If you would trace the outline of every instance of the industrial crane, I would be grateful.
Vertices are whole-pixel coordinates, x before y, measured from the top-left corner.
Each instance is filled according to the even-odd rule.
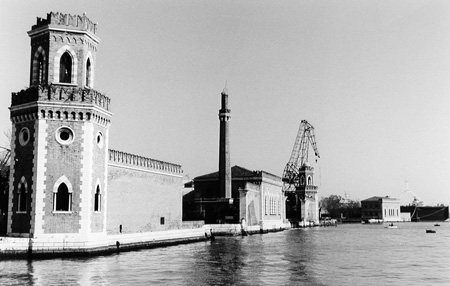
[[[308,162],[308,156],[309,146],[311,145],[314,151],[317,158],[320,158],[315,139],[314,128],[312,125],[305,120],[302,120],[299,128],[290,159],[286,166],[284,170],[282,179],[284,183],[283,190],[289,192],[295,191],[299,186],[300,181],[299,174],[300,168]]]

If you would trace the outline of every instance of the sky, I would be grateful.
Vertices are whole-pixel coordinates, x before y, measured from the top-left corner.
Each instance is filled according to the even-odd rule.
[[[315,181],[319,188],[319,196],[340,195],[359,201],[374,196],[390,196],[400,198],[402,203],[412,202],[411,191],[428,205],[450,204],[450,1],[403,0],[281,1],[96,1],[42,1],[0,0],[0,134],[10,129],[9,110],[11,93],[27,87],[29,83],[30,41],[27,33],[38,17],[45,17],[50,11],[82,15],[85,11],[90,20],[98,23],[97,35],[101,41],[97,51],[94,88],[111,98],[113,116],[109,136],[109,148],[182,165],[186,179],[218,171],[219,122],[220,94],[226,86],[229,95],[231,163],[252,170],[263,170],[281,177],[290,156],[301,120],[306,120],[314,126],[320,158],[316,161],[310,160],[316,171]],[[6,138],[0,138],[1,146],[8,144]],[[410,192],[405,194],[407,180]]]

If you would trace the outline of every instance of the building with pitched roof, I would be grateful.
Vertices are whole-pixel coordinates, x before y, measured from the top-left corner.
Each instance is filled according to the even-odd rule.
[[[402,221],[400,209],[400,200],[396,198],[392,198],[388,196],[383,197],[375,196],[361,201],[361,217],[362,221],[368,222],[375,221],[381,222]]]
[[[219,172],[215,172],[197,177],[184,185],[192,190],[183,197],[183,220],[204,220],[206,224],[239,223],[243,223],[249,226],[260,226],[262,230],[283,228],[286,215],[285,204],[285,196],[282,190],[282,178],[264,171],[252,171],[239,166],[233,166],[231,169],[231,198],[227,198],[220,193],[219,182]]]

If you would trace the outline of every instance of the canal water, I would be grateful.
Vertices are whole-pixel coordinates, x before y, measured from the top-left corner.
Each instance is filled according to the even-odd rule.
[[[431,223],[398,223],[398,229],[387,229],[381,224],[370,225],[354,224],[294,230],[242,237],[218,237],[213,241],[202,242],[88,258],[36,260],[0,260],[0,285],[450,285],[450,223],[444,223],[436,227]],[[431,234],[424,230],[434,228],[437,233]]]

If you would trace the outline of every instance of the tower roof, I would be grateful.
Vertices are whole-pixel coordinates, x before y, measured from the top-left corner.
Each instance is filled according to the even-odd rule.
[[[82,16],[74,14],[74,15],[57,12],[51,12],[47,14],[47,18],[43,18],[37,17],[36,25],[33,25],[31,30],[27,33],[32,36],[48,29],[52,30],[56,30],[77,32],[86,33],[90,35],[95,41],[99,42],[99,39],[95,35],[97,31],[97,23],[92,22],[86,15],[86,12]]]

